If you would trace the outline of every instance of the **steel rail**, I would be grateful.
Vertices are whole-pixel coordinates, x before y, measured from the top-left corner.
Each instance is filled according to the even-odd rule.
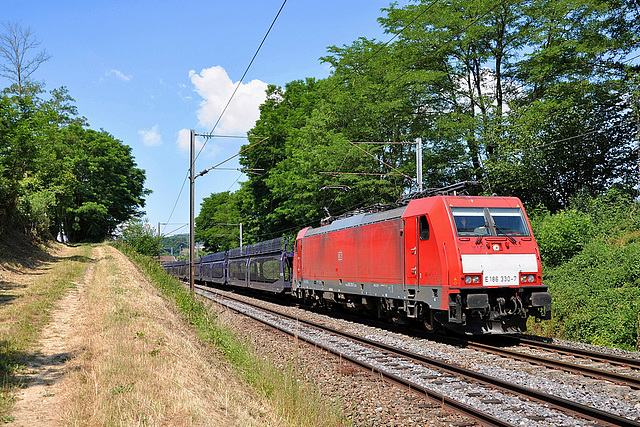
[[[640,359],[635,359],[622,356],[606,354],[577,348],[572,348],[565,346],[524,338],[515,337],[511,338],[519,344],[531,347],[535,347],[570,355],[577,355],[591,359],[607,363],[616,364],[623,366],[628,366],[636,369],[640,369]]]
[[[610,381],[617,384],[627,386],[634,389],[640,389],[640,377],[635,377],[588,366],[581,365],[565,361],[555,360],[542,356],[532,355],[490,344],[448,337],[440,339],[442,341],[452,345],[456,345],[500,355],[538,365],[561,370],[598,379]],[[563,347],[563,353],[574,356],[569,347]],[[595,353],[590,359],[601,361],[599,357],[601,353]]]
[[[294,316],[248,302],[236,299],[225,295],[225,297],[283,317],[297,321],[367,345],[406,357],[433,366],[450,373],[468,378],[505,390],[516,393],[547,404],[559,410],[585,418],[610,425],[619,426],[631,426],[640,427],[640,422],[636,421],[588,406],[549,394],[508,382],[455,365],[449,364],[440,360],[398,348],[393,347],[352,334],[310,321],[300,319]]]
[[[242,312],[240,313],[268,326],[322,349],[341,358],[341,360],[346,360],[370,372],[377,372],[386,379],[403,386],[412,391],[428,397],[466,416],[482,423],[482,425],[500,427],[512,427],[513,424],[504,421],[441,394],[435,392],[429,389],[418,385],[385,371],[381,370],[375,366],[359,360],[330,347],[317,342],[313,342],[302,337],[293,332],[279,326],[270,323],[251,314]],[[196,292],[208,299],[207,293],[219,297],[228,299],[293,320],[295,320],[308,325],[314,323],[301,320],[291,316],[260,306],[238,299],[212,292],[200,286],[196,286]],[[320,329],[327,330],[326,328],[320,327]],[[231,307],[227,307],[236,311]]]

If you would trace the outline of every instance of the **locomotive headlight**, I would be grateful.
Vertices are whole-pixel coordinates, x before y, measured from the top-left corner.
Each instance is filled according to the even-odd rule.
[[[479,284],[481,280],[481,276],[479,275],[466,275],[464,281],[465,279],[465,284]]]
[[[531,274],[521,274],[520,279],[521,283],[533,283],[535,280],[535,275]]]

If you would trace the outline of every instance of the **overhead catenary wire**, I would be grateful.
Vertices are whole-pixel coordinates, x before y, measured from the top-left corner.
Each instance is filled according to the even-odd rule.
[[[187,181],[189,180],[189,172],[187,172],[187,174],[184,179],[179,192],[177,196],[170,214],[169,217],[165,223],[169,223],[174,213],[180,199],[180,197],[183,191]]]
[[[258,54],[286,4],[288,0],[284,0],[258,47],[251,60],[245,70],[241,78],[238,82],[232,94],[224,108],[213,127],[210,133],[212,135],[229,106],[240,85],[246,76],[254,61]],[[168,219],[166,222],[170,222],[177,206],[186,183],[189,178],[190,172],[189,172],[194,165],[191,163],[184,180]],[[206,145],[208,137],[205,142],[196,155],[196,159],[199,157]]]
[[[354,143],[350,142],[351,145],[357,148],[369,156],[373,158],[379,162],[384,165],[403,176],[404,177],[414,182],[415,183],[416,182],[415,178],[409,176],[403,173],[397,169],[380,159],[374,155],[358,146]]]
[[[204,175],[212,170],[225,163],[242,154],[243,153],[269,139],[265,137],[259,141],[240,151],[234,155],[215,165],[200,172],[200,173],[196,174],[194,178],[197,178]]]
[[[167,235],[171,235],[176,232],[190,225],[188,224],[190,223],[185,223],[185,224],[165,234]],[[163,234],[164,236],[164,233]]]
[[[283,9],[287,2],[287,0],[284,0],[277,13],[270,25],[262,40],[259,45],[240,79],[237,83],[230,97],[217,120],[209,134],[213,134],[216,128],[220,122],[222,118],[226,112],[230,104],[251,67],[261,49],[275,24]],[[198,158],[205,147],[208,140],[209,139],[205,139],[205,142],[201,148],[196,155],[196,159]]]

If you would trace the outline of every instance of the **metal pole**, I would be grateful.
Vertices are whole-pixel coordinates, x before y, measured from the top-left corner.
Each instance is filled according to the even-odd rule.
[[[422,164],[422,139],[417,137],[416,142],[416,160],[417,176],[418,188],[418,192],[423,192],[423,187]]]
[[[243,228],[242,223],[239,223],[240,239],[240,246],[242,249],[243,243]]]
[[[194,248],[195,244],[194,229],[194,222],[195,224],[194,214],[195,184],[194,186],[195,176],[194,170],[195,168],[195,130],[191,130],[190,133],[190,231],[189,254],[190,263],[189,270],[189,279],[190,291],[194,293]]]

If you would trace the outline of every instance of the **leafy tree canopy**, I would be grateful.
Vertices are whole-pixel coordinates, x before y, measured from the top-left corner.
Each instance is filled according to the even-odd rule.
[[[390,144],[422,139],[424,187],[439,187],[466,180],[481,181],[483,194],[517,195],[529,206],[543,206],[551,212],[566,208],[575,194],[602,195],[614,184],[638,189],[637,155],[640,68],[629,61],[640,47],[640,12],[633,0],[497,1],[493,0],[436,2],[420,0],[403,7],[392,4],[378,20],[389,35],[388,43],[361,38],[348,45],[328,47],[327,55],[320,59],[333,69],[326,79],[295,80],[282,87],[270,86],[258,121],[249,136],[269,139],[240,156],[243,167],[256,169],[232,200],[246,229],[248,242],[289,234],[306,225],[316,225],[321,218],[376,203],[392,203],[416,189],[415,148],[413,144]],[[388,144],[353,144],[362,141]]]
[[[46,239],[62,235],[70,241],[100,241],[113,233],[119,224],[140,215],[146,196],[150,191],[144,188],[145,172],[137,167],[131,153],[131,148],[104,131],[97,132],[86,127],[86,120],[78,115],[72,99],[65,87],[53,90],[46,100],[42,86],[24,82],[21,96],[15,95],[13,90],[5,90],[0,98],[0,226],[17,225],[38,238]]]
[[[162,253],[162,236],[157,235],[156,230],[147,222],[140,218],[133,218],[126,222],[122,228],[121,236],[121,240],[138,253],[141,254],[153,257],[158,256]]]
[[[204,250],[210,252],[218,252],[234,248],[239,246],[241,217],[239,213],[238,200],[238,193],[222,192],[204,198],[199,215],[195,220],[196,229],[195,234],[195,239],[200,242],[204,242]]]

